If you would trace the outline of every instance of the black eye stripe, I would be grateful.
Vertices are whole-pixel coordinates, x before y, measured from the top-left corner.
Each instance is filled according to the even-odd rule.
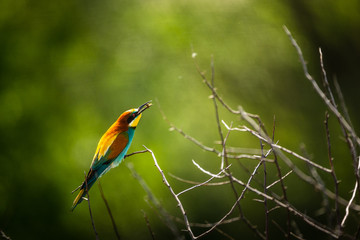
[[[128,123],[129,123],[135,119],[136,115],[137,114],[133,113],[128,117],[127,122]]]

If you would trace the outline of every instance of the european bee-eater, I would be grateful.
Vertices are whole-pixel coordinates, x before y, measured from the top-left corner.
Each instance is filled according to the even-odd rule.
[[[73,203],[72,210],[74,210],[77,205],[82,202],[83,199],[96,180],[110,170],[110,169],[118,166],[126,154],[131,144],[134,134],[136,128],[143,112],[152,105],[150,100],[136,109],[131,109],[124,112],[120,116],[105,133],[101,138],[99,142],[91,165],[85,180],[80,187],[80,191]]]

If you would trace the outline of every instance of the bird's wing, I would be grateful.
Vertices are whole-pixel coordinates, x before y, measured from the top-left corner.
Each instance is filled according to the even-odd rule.
[[[95,170],[99,170],[99,174],[105,170],[116,158],[126,147],[129,141],[129,137],[127,132],[119,132],[121,133],[116,133],[104,135],[100,141],[97,148],[93,161],[91,165],[91,169]]]

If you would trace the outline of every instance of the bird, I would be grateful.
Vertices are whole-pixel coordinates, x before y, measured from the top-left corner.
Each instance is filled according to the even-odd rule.
[[[80,191],[74,200],[71,210],[72,212],[80,202],[81,203],[90,189],[96,181],[99,178],[109,171],[110,169],[118,166],[124,158],[132,142],[135,131],[143,112],[153,104],[149,101],[137,108],[131,109],[124,112],[119,117],[102,136],[98,144],[89,170],[83,183],[76,189],[73,192],[80,189]]]

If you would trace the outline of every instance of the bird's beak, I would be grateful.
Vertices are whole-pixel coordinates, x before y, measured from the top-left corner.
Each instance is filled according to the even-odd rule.
[[[135,113],[136,115],[135,119],[130,123],[129,124],[130,127],[134,127],[135,128],[137,126],[140,119],[143,111],[144,111],[152,105],[151,101],[149,101],[145,103],[139,107]]]
[[[145,103],[138,108],[137,115],[141,115],[140,114],[151,106],[152,106],[152,105],[151,101],[149,101]]]

